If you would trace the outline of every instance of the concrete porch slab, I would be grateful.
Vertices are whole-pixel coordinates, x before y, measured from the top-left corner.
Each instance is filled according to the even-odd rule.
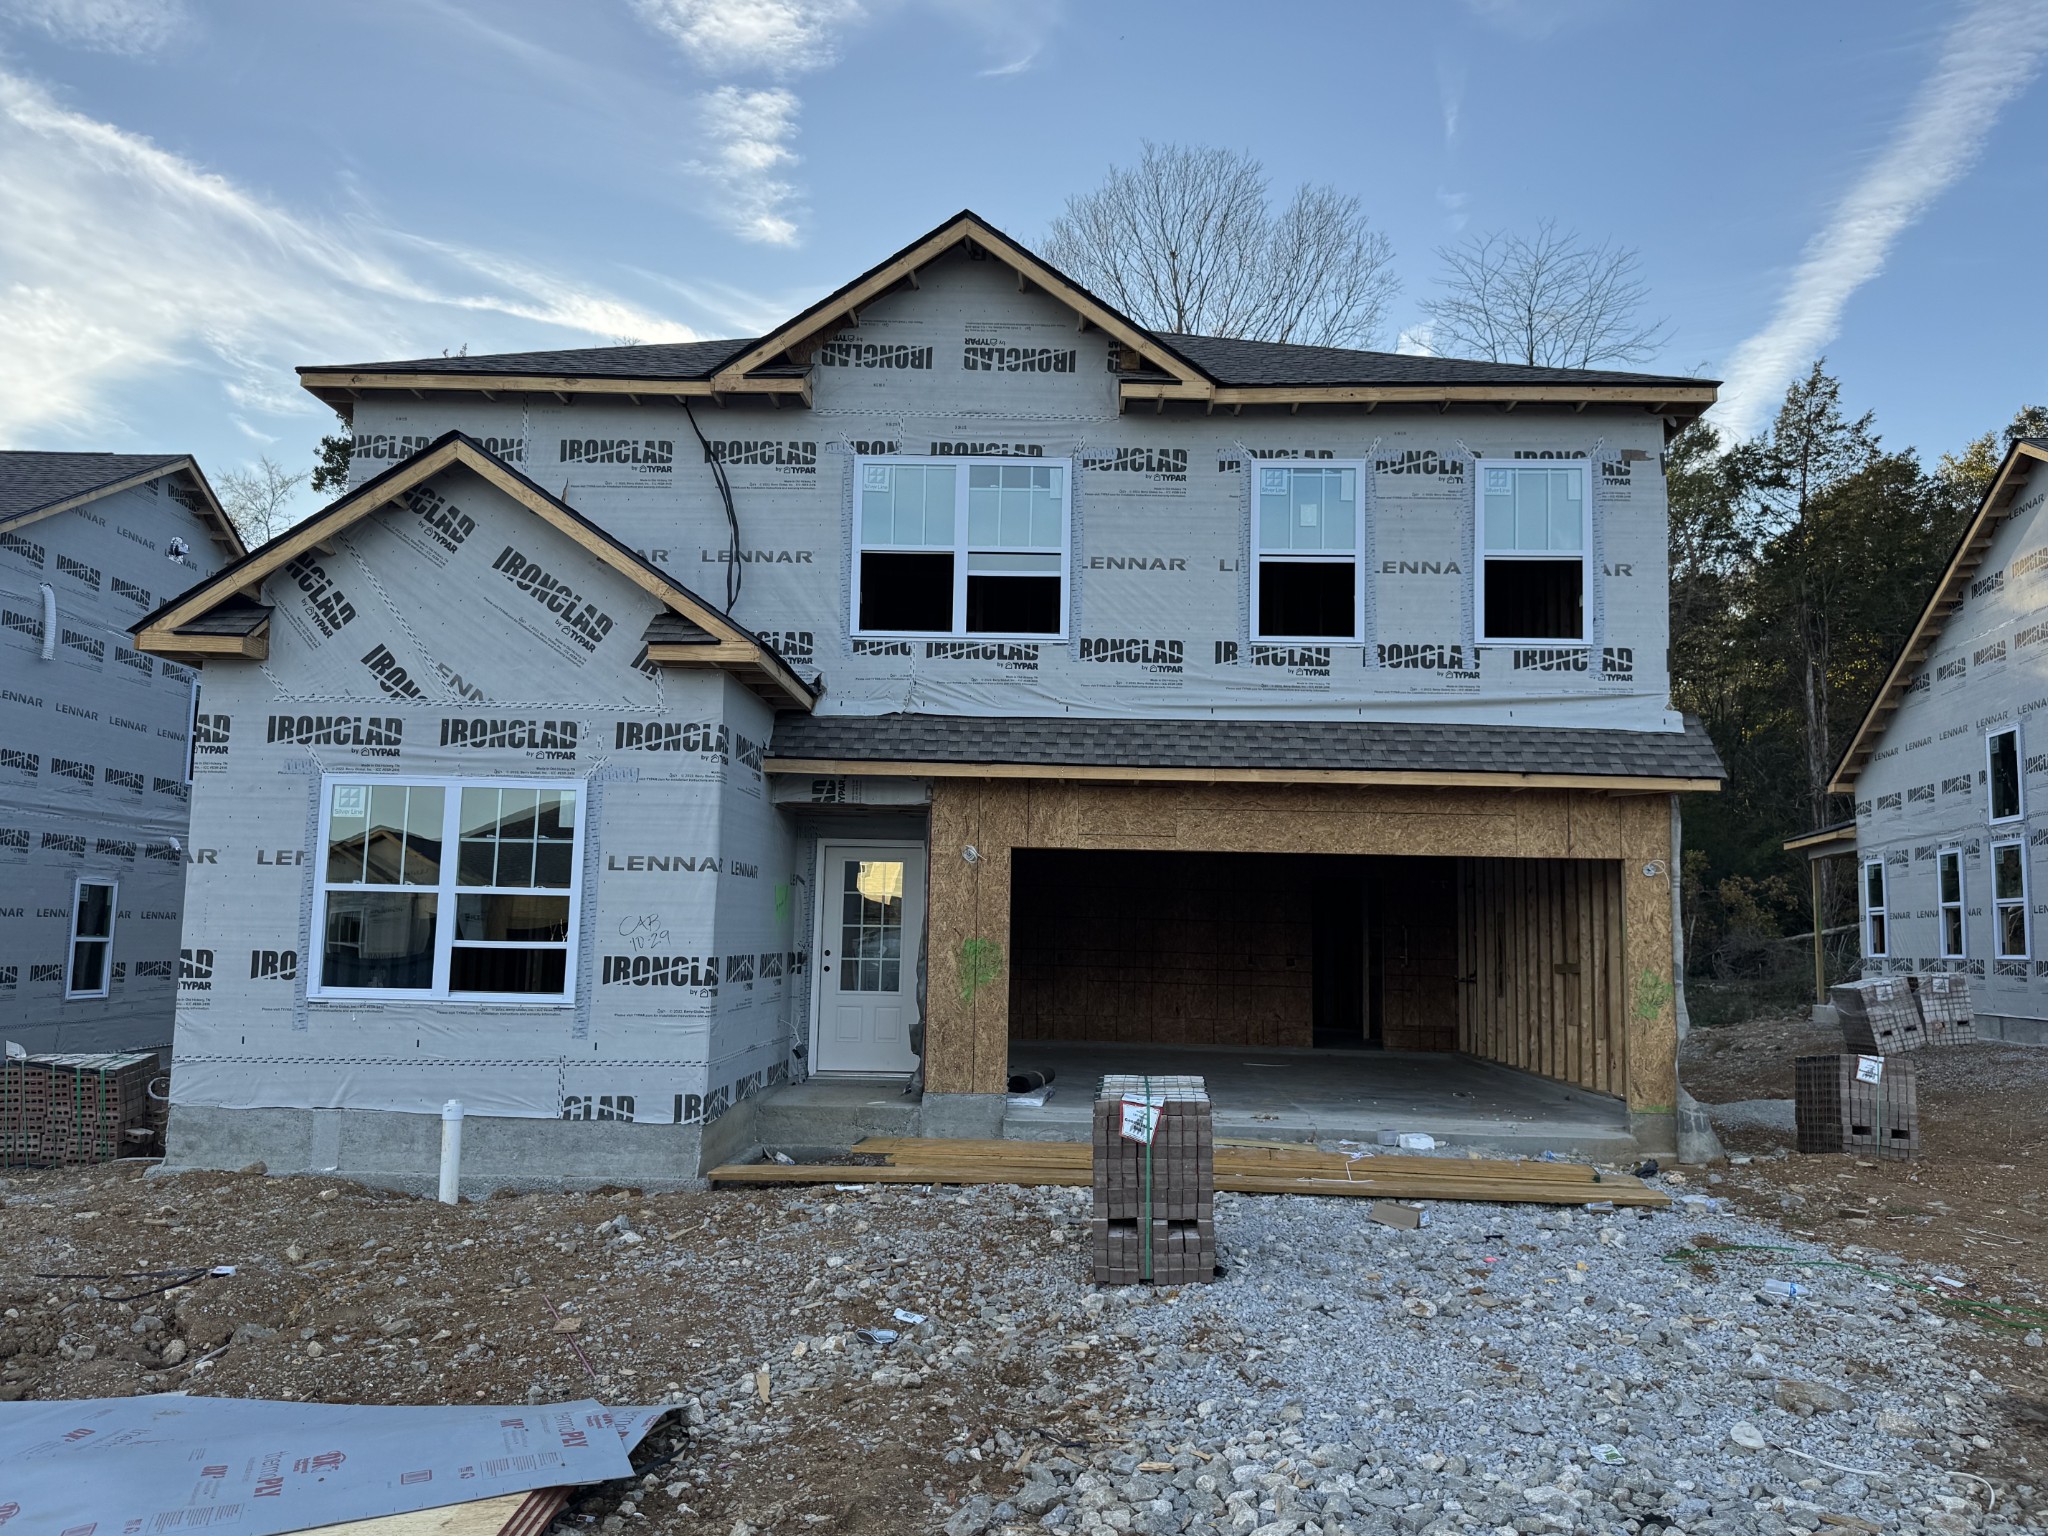
[[[1151,1046],[1013,1040],[1010,1055],[1011,1070],[1053,1070],[1055,1092],[1044,1108],[1008,1108],[1004,1135],[1018,1139],[1087,1140],[1097,1082],[1105,1073],[1197,1073],[1206,1079],[1218,1135],[1287,1141],[1375,1140],[1380,1129],[1426,1132],[1455,1148],[1532,1155],[1546,1150],[1590,1159],[1628,1159],[1639,1152],[1622,1101],[1457,1054]]]
[[[771,1088],[749,1097],[754,1113],[753,1138],[762,1146],[801,1158],[842,1152],[866,1136],[911,1136],[921,1134],[920,1098],[906,1091],[902,1080],[837,1078],[813,1078],[803,1082]]]

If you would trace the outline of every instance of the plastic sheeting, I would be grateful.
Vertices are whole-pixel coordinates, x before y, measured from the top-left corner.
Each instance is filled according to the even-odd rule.
[[[593,1401],[537,1406],[392,1407],[164,1395],[109,1399],[0,1403],[0,1523],[11,1536],[90,1536],[206,1529],[241,1536],[267,1536],[546,1488],[624,1478],[633,1472],[628,1456],[665,1408],[606,1408]]]
[[[135,651],[127,628],[161,602],[219,568],[222,559],[203,519],[179,501],[181,485],[166,477],[0,533],[0,1012],[9,1036],[33,1051],[158,1048],[171,1040],[188,816],[186,750],[195,675],[190,669]],[[75,884],[82,877],[119,886],[107,997],[67,999],[67,957]],[[50,658],[44,659],[44,585],[54,593],[57,617]],[[184,563],[168,558],[174,538],[189,550]]]

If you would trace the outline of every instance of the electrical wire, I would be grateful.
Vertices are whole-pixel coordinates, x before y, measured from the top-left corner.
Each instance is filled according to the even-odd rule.
[[[1690,1263],[1732,1254],[1779,1255],[1775,1261],[1810,1268],[1839,1269],[1928,1295],[1944,1305],[1988,1324],[2020,1331],[2034,1330],[2048,1324],[2048,1311],[2015,1303],[1994,1302],[1961,1297],[1911,1277],[1838,1260],[1801,1257],[1799,1248],[1781,1245],[1728,1245],[1678,1249],[1663,1257],[1666,1263]]]
[[[94,1281],[156,1279],[170,1278],[163,1284],[146,1289],[122,1294],[104,1294],[96,1299],[112,1302],[131,1301],[155,1296],[214,1275],[215,1271],[210,1266],[192,1269],[103,1273],[35,1273],[31,1277],[41,1280]]]
[[[688,401],[683,400],[683,407],[695,435],[712,470],[714,481],[721,496],[729,525],[729,557],[726,578],[725,612],[730,615],[736,603],[742,586],[744,566],[741,556],[740,532],[732,490],[721,460],[713,453]]]

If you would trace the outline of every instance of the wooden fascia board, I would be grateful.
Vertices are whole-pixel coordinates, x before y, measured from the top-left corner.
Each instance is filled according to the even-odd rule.
[[[211,635],[180,635],[162,626],[153,626],[137,635],[135,648],[146,653],[178,660],[202,661],[215,657],[235,657],[260,661],[268,659],[268,621],[262,627],[246,636]]]
[[[1496,789],[1597,790],[1625,793],[1718,793],[1721,780],[1704,778],[1374,770],[1144,767],[1097,765],[933,762],[790,758],[770,756],[764,763],[765,772],[791,775],[1069,780],[1139,783],[1233,783]]]
[[[1828,788],[1831,794],[1852,794],[1855,779],[1874,748],[1886,716],[1898,707],[1912,671],[1938,638],[1947,619],[1959,607],[1962,586],[1981,563],[1994,538],[1993,519],[2003,517],[2018,494],[2007,495],[2007,488],[2021,464],[2048,462],[2048,454],[2026,442],[2015,443],[1956,550],[1838,764]]]
[[[132,488],[179,473],[190,473],[204,495],[216,528],[215,539],[228,545],[238,558],[247,549],[193,458],[187,457],[166,465],[129,476],[37,509],[5,526],[9,529],[19,529]]]
[[[1250,404],[1326,404],[1349,405],[1483,403],[1555,404],[1560,405],[1609,404],[1668,407],[1685,406],[1701,412],[1716,401],[1717,392],[1712,386],[1653,389],[1634,386],[1504,385],[1431,385],[1397,386],[1331,385],[1217,386],[1211,391],[1194,392],[1176,385],[1124,380],[1119,386],[1124,401],[1198,401],[1226,407]]]
[[[734,386],[705,378],[621,378],[588,376],[504,375],[469,373],[427,374],[389,373],[301,372],[301,387],[312,393],[381,390],[460,392],[563,393],[709,397],[718,392],[808,396],[808,380],[800,378],[750,379]]]
[[[1857,828],[1849,827],[1818,833],[1811,833],[1783,841],[1782,847],[1787,851],[1804,851],[1811,859],[1851,850],[1858,844]]]
[[[1181,387],[1187,398],[1202,398],[1213,385],[1188,363],[1161,348],[1149,335],[1077,289],[1002,234],[975,220],[964,218],[954,220],[849,288],[830,295],[726,364],[713,380],[720,392],[738,392],[748,387],[748,371],[773,363],[792,348],[845,319],[965,239],[971,239],[1054,298],[1182,381]]]

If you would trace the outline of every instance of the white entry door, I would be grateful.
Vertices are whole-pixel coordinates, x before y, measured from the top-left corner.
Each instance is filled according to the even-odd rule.
[[[909,1075],[917,1065],[909,1035],[916,1018],[916,962],[924,921],[924,849],[920,845],[827,843],[821,846],[813,1059],[817,1072],[875,1075]]]

